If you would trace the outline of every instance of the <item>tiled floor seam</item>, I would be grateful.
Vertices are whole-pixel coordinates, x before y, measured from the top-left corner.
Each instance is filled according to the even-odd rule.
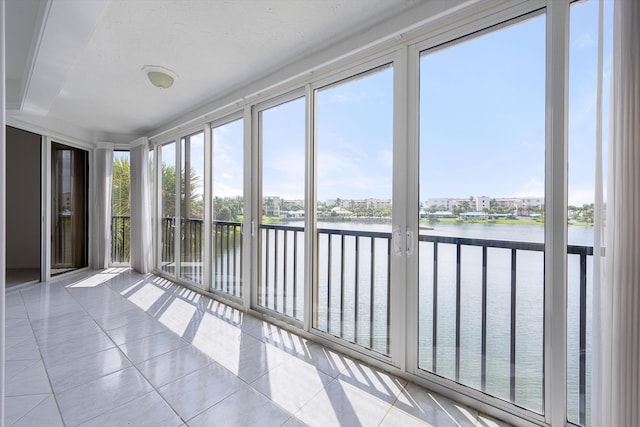
[[[18,423],[32,412],[34,411],[41,405],[50,397],[48,396],[47,396],[33,408],[24,414],[19,418],[13,421],[11,424],[7,425],[7,427],[10,427]],[[51,396],[53,396],[53,393],[51,393]],[[33,394],[36,395],[38,394]]]
[[[130,362],[132,367],[147,381],[151,387],[160,397],[167,405],[178,417],[184,423],[188,426],[188,420],[185,420],[165,398],[159,390],[139,368],[120,347],[119,345],[115,343],[109,334],[95,319],[79,302],[68,290],[65,285],[65,288],[74,299],[97,325],[123,354],[124,357]],[[185,340],[186,344],[185,347],[188,346],[196,350],[201,354],[209,359],[210,363],[219,363],[216,361],[189,342]],[[193,419],[204,412],[221,403],[235,393],[235,392],[207,408],[190,418],[189,420]],[[121,295],[121,293],[109,286],[109,281],[100,284],[109,288],[123,299],[127,301],[127,298]],[[112,411],[124,405],[124,404],[97,415],[91,419],[93,419]],[[155,321],[159,323],[159,320],[142,309],[139,306],[138,309],[144,312]],[[236,375],[236,377],[254,390],[258,391],[243,379]],[[191,374],[192,372],[173,379],[169,384]],[[176,350],[174,349],[154,356],[151,358],[161,356]],[[167,327],[167,330],[181,339],[183,338]],[[197,306],[195,309],[203,314],[207,312],[201,311]],[[274,404],[276,403],[269,399],[269,400]],[[234,376],[233,372],[229,371]],[[168,290],[162,289],[166,292]],[[229,370],[223,366],[224,369]],[[90,421],[87,420],[83,422]],[[143,363],[144,361],[139,362]]]
[[[23,295],[21,291],[19,291],[20,297],[25,310],[26,315],[29,322],[29,326],[30,328],[38,349],[38,353],[45,373],[47,377],[47,381],[49,385],[51,391],[51,395],[55,403],[60,418],[64,426],[64,421],[61,410],[58,403],[55,391],[53,387],[49,373],[42,354],[41,347],[37,340],[35,338],[35,334],[33,330],[32,321],[28,310],[27,310]],[[33,411],[39,406],[44,403],[45,399],[43,401],[30,411],[21,418],[23,418]]]
[[[143,373],[138,367],[112,338],[107,331],[96,320],[67,288],[67,286],[63,286],[70,295],[82,309],[115,346],[121,352],[123,356],[131,365],[145,380],[153,390],[149,392],[136,397],[139,398],[153,392],[157,393],[159,396],[165,403],[176,415],[182,422],[186,424],[186,422],[182,417],[164,397],[155,386]],[[127,404],[128,402],[109,409],[87,420],[83,420],[81,424],[89,421],[121,407]],[[106,284],[107,282],[99,284],[105,286],[117,294],[117,295],[126,300],[120,293],[114,290]],[[157,357],[168,353],[175,350],[171,350],[153,357]],[[113,374],[114,372],[101,376],[100,378]],[[157,321],[153,316],[149,315],[153,319]],[[141,310],[147,314],[145,311],[138,307]],[[122,369],[128,369],[128,367]]]
[[[402,395],[403,391],[405,391],[408,384],[408,382],[406,382],[402,387],[399,393],[398,393],[385,414],[382,418],[378,424],[378,427],[379,427],[383,424],[385,420],[389,415],[399,400],[401,395]]]

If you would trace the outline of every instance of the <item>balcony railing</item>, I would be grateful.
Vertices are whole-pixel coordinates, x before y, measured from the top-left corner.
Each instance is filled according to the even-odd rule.
[[[420,365],[422,369],[442,375],[438,369],[438,354],[445,352],[452,367],[450,379],[460,382],[462,361],[463,314],[462,293],[465,270],[471,262],[465,254],[475,250],[474,262],[478,262],[476,281],[481,288],[476,308],[480,343],[476,357],[479,361],[479,391],[493,393],[486,387],[491,374],[488,369],[488,331],[493,308],[488,301],[491,287],[496,285],[492,276],[499,268],[501,276],[499,283],[505,283],[507,320],[504,324],[506,346],[501,350],[508,363],[503,364],[503,377],[508,378],[503,397],[517,404],[516,388],[523,374],[517,370],[516,344],[523,339],[520,333],[522,314],[528,307],[518,306],[518,288],[528,279],[520,268],[534,257],[537,271],[543,271],[544,244],[538,243],[440,236],[420,234],[418,240],[422,266],[431,275],[426,282],[432,287],[422,288],[420,298],[425,298],[424,289],[428,289],[431,307],[421,306],[421,317],[430,316],[430,359]],[[390,332],[391,233],[320,228],[318,232],[317,285],[313,292],[313,327],[337,337],[383,354],[390,354]],[[257,286],[258,305],[285,315],[302,320],[304,297],[304,227],[262,224],[260,228],[261,238],[260,276]],[[578,423],[586,425],[588,376],[587,367],[587,321],[588,262],[593,253],[593,247],[570,245],[567,249],[568,256],[576,259],[568,263],[570,280],[579,280],[579,295],[569,295],[578,305],[578,354],[570,352],[570,366],[577,366],[577,379],[570,386],[577,390],[569,403],[577,408]],[[236,296],[242,296],[242,242],[241,223],[235,222],[215,221],[212,228],[213,238],[213,289]],[[450,337],[439,335],[438,292],[451,287],[455,295],[455,306],[448,314],[454,319]],[[173,262],[174,218],[162,218],[163,262]],[[188,228],[196,236],[202,220],[190,221]],[[539,369],[537,382],[543,384],[543,369]],[[536,342],[540,354],[544,356],[542,343]],[[456,343],[450,347],[443,343],[448,339]],[[441,275],[446,265],[452,273]],[[543,273],[534,280],[543,282]],[[543,403],[540,389],[539,409]],[[543,286],[539,296],[543,299]]]
[[[213,289],[241,298],[243,294],[242,281],[243,256],[242,254],[242,224],[238,222],[220,221],[214,221],[213,226],[213,273],[214,277],[212,285]]]
[[[303,305],[304,271],[303,265],[304,259],[304,227],[261,224],[261,264],[260,268],[261,276],[258,282],[257,296],[259,305],[279,313],[302,320]]]
[[[318,229],[317,285],[313,298],[314,309],[313,324],[314,328],[383,354],[389,354],[390,309],[391,233],[327,229]],[[438,322],[438,289],[447,285],[438,273],[449,260],[442,259],[439,253],[447,247],[455,249],[453,282],[457,299],[452,314],[455,318],[455,346],[450,351],[449,357],[454,366],[450,379],[460,382],[462,325],[462,253],[470,247],[480,252],[481,276],[480,325],[480,390],[487,392],[488,364],[487,349],[489,317],[488,293],[492,269],[501,269],[508,277],[508,322],[504,325],[508,332],[508,344],[503,351],[508,357],[506,399],[516,403],[516,385],[523,375],[517,372],[516,353],[518,338],[517,328],[518,316],[517,296],[518,284],[526,278],[517,276],[520,266],[533,254],[542,272],[544,244],[537,243],[424,235],[419,235],[420,250],[433,255],[432,264],[432,306],[428,313],[432,318],[431,339],[432,351],[431,366],[420,366],[432,372],[437,372]],[[296,318],[300,309],[303,249],[303,227],[263,224],[261,228],[261,278],[258,284],[258,305]],[[567,250],[569,257],[579,257],[579,271],[571,271],[570,276],[579,277],[579,346],[577,407],[580,425],[586,424],[587,402],[587,261],[593,254],[593,247],[570,245]],[[540,275],[540,297],[543,298],[543,274]],[[542,385],[543,370],[538,373]],[[539,351],[543,354],[542,342]],[[496,250],[502,251],[497,257]],[[540,314],[543,319],[543,307]]]
[[[174,232],[175,228],[175,217],[165,217],[161,219],[161,228],[160,232],[161,244],[161,252],[160,257],[161,265],[163,269],[168,266],[172,266],[175,261],[175,236]]]
[[[199,219],[181,219],[180,244],[180,253],[181,269],[180,276],[196,283],[202,283],[203,277],[203,220]],[[161,251],[160,258],[162,270],[175,274],[175,231],[176,219],[172,217],[162,217],[160,227]]]
[[[318,262],[318,282],[315,325],[320,330],[385,355],[390,354],[390,333],[391,233],[379,232],[327,229],[318,229],[318,236],[320,248]]]
[[[505,325],[509,332],[509,400],[516,403],[516,384],[519,378],[516,371],[517,314],[518,310],[516,299],[518,284],[518,257],[526,253],[544,254],[544,243],[521,242],[426,235],[419,235],[420,251],[427,250],[433,255],[431,270],[432,276],[432,308],[431,367],[426,369],[435,373],[437,369],[438,326],[438,290],[444,285],[439,278],[439,248],[447,245],[455,247],[455,271],[454,278],[456,298],[455,311],[455,347],[453,356],[454,364],[454,380],[460,382],[461,352],[461,306],[462,252],[463,248],[478,248],[481,252],[481,344],[480,367],[480,390],[487,391],[487,326],[488,306],[487,302],[488,280],[488,248],[495,248],[509,251],[509,264],[501,267],[508,269],[510,287],[509,292],[509,324]],[[587,409],[587,362],[587,257],[593,256],[593,248],[588,246],[568,245],[567,255],[579,257],[579,270],[577,274],[579,278],[579,338],[578,409],[579,423],[585,426]],[[569,272],[571,276],[576,277],[576,272]],[[540,372],[541,378],[544,372]]]
[[[112,216],[111,227],[111,263],[129,263],[130,259],[130,216]]]

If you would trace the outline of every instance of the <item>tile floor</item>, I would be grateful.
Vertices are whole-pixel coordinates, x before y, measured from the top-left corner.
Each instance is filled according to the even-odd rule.
[[[11,426],[209,426],[213,425],[272,426],[333,426],[499,426],[503,424],[417,386],[356,361],[154,275],[141,275],[126,269],[110,269],[78,274],[47,283],[6,291],[6,425]]]

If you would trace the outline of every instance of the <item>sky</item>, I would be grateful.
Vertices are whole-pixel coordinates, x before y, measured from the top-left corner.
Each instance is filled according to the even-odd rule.
[[[419,201],[434,197],[464,197],[486,195],[492,197],[544,197],[545,120],[545,15],[536,17],[438,50],[423,52],[419,64],[419,136]],[[316,94],[317,182],[318,200],[379,198],[392,199],[393,105],[393,66],[388,66],[318,90]],[[569,204],[592,203],[594,193],[597,12],[598,1],[591,0],[571,6],[569,94]],[[261,112],[263,195],[294,199],[304,199],[305,102],[302,97]],[[242,119],[214,129],[214,195],[228,197],[242,194],[242,164],[243,130]],[[609,74],[611,41],[607,39],[605,45],[605,83]],[[606,2],[605,22],[611,22],[612,2]],[[608,100],[608,84],[604,83],[604,99]],[[606,119],[604,125],[606,148]]]

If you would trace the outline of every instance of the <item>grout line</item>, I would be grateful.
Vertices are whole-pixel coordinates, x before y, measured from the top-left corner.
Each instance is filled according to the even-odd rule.
[[[49,385],[54,402],[58,411],[58,414],[63,425],[65,424],[60,407],[58,403],[57,399],[49,374],[48,370],[43,358],[40,344],[36,338],[33,330],[31,317],[27,308],[22,291],[19,291],[20,297],[26,313],[30,328],[33,339],[36,344],[37,349],[40,356],[40,362],[41,362],[45,373],[47,377],[47,381]],[[42,283],[47,283],[46,281]]]
[[[183,423],[187,423],[169,403],[159,391],[151,382],[140,370],[138,367],[112,338],[108,333],[95,319],[77,299],[67,288],[66,286],[62,286],[80,306],[85,312],[122,354],[125,359],[130,363],[132,368],[136,370],[141,376],[148,383],[152,390],[149,392],[136,397],[136,399],[146,395],[150,393],[155,392]],[[108,285],[109,280],[99,284],[98,286],[103,285],[113,292],[119,297],[127,301],[127,299]],[[119,408],[127,404],[128,402],[123,403],[123,404],[102,412],[91,419],[95,418]],[[154,318],[139,307],[135,306],[140,310],[156,321],[159,321]],[[129,268],[128,270],[121,272],[113,277],[117,277],[131,270]],[[115,372],[119,372],[130,367],[128,367]],[[83,423],[89,421],[84,419]],[[103,376],[99,378],[105,378]],[[168,352],[162,353],[167,354]],[[129,278],[131,278],[129,273]]]

